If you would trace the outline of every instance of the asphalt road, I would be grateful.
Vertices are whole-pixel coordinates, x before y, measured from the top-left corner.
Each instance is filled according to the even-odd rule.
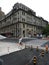
[[[8,42],[17,43],[19,42],[19,39],[13,38],[6,38],[4,39],[0,39],[0,41],[4,42]],[[25,38],[27,39],[22,39],[22,42],[25,42],[33,40],[32,38]]]
[[[45,47],[47,44],[49,48],[49,41],[44,44],[40,46]]]
[[[15,52],[2,56],[0,56],[0,58],[3,62],[2,61],[3,65],[26,65],[26,64],[30,65],[34,65],[33,62],[33,60],[32,60],[35,55],[37,58],[37,64],[35,65],[49,65],[49,51],[47,54],[45,50],[44,52],[44,57],[43,57],[40,55],[42,50],[36,51],[36,49],[31,50],[29,47],[28,49],[24,49],[20,51]]]

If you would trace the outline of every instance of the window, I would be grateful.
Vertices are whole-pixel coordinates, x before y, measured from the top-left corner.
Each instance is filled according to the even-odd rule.
[[[18,20],[19,22],[19,17]]]
[[[25,20],[23,17],[22,19],[23,23]]]
[[[25,24],[23,22],[23,28],[25,28]]]
[[[25,31],[23,31],[23,37],[25,37]]]
[[[13,17],[13,20],[17,20],[17,18],[15,17]]]
[[[11,21],[11,17],[10,15],[10,19]]]
[[[19,12],[18,13],[19,15]]]
[[[22,15],[25,15],[25,12],[22,11]]]

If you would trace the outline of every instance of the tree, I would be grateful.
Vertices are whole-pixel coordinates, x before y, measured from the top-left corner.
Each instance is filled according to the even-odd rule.
[[[49,24],[44,28],[43,29],[43,35],[44,33],[47,37],[49,34]]]

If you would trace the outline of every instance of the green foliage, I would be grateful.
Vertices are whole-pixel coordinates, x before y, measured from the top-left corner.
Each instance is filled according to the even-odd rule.
[[[43,35],[44,33],[47,37],[49,34],[49,24],[44,28],[43,29]]]

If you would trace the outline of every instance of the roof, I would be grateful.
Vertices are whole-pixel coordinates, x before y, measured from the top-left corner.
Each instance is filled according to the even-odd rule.
[[[5,15],[5,17],[0,20],[1,21],[5,19],[13,14],[13,11],[14,13],[18,11],[20,11],[21,10],[25,12],[30,15],[34,16],[36,18],[44,21],[48,23],[49,22],[45,20],[41,17],[39,17],[35,15],[32,13],[32,14],[27,11],[25,11],[25,10],[20,8],[16,9],[13,8],[9,13]],[[16,3],[14,6],[17,4],[21,4],[22,3]],[[35,13],[32,9],[29,8],[29,10],[33,11]],[[28,8],[28,7],[22,4],[22,5]],[[16,10],[16,11],[14,12],[14,10]]]

